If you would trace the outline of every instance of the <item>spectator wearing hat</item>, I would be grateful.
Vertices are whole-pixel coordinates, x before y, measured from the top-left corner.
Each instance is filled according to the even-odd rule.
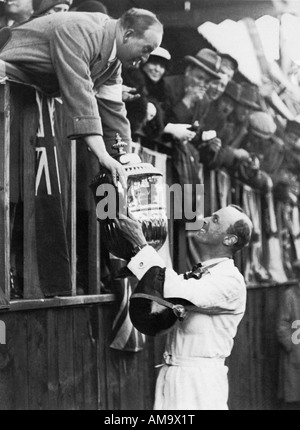
[[[223,139],[223,143],[228,146],[233,146],[231,147],[237,148],[240,146],[241,142],[246,135],[248,130],[249,117],[252,113],[256,111],[261,110],[259,103],[259,96],[258,87],[252,84],[245,82],[241,82],[241,91],[239,99],[237,103],[236,108],[228,119],[227,127],[227,131],[224,130]]]
[[[223,144],[222,139],[222,132],[226,127],[229,115],[232,113],[240,97],[240,85],[232,81],[230,81],[223,96],[218,100],[211,104],[208,114],[204,119],[202,129],[210,133],[212,130],[216,135],[217,137],[208,142],[203,142],[203,138],[199,141],[200,145],[198,146],[201,163],[210,169],[223,168],[230,170],[234,167],[235,163],[245,161],[249,159],[249,153],[243,149],[229,147]]]
[[[172,125],[181,124],[188,125],[192,124],[196,120],[195,113],[197,102],[202,101],[207,91],[212,80],[221,78],[218,75],[221,63],[221,59],[216,52],[206,48],[201,50],[194,56],[186,56],[184,59],[186,63],[186,67],[184,75],[169,76],[165,79],[167,96],[166,107],[166,119],[167,125],[165,132],[172,134]]]
[[[229,81],[228,85],[226,86],[224,94],[217,100],[211,104],[208,112],[206,116],[203,121],[203,130],[215,130],[222,141],[222,131],[225,127],[229,117],[235,109],[240,98],[241,86],[237,83],[233,81]]]
[[[72,0],[33,0],[33,4],[34,12],[32,16],[32,18],[36,18],[41,16],[48,15],[53,13],[62,12],[67,12],[72,4]]]
[[[218,74],[220,78],[212,80],[210,84],[206,94],[203,99],[198,101],[196,106],[195,113],[195,118],[200,126],[204,125],[205,120],[210,114],[210,109],[214,110],[215,106],[212,105],[224,94],[227,87],[228,83],[232,81],[234,75],[238,67],[237,61],[227,54],[217,54],[220,56],[221,60],[220,70]]]
[[[137,93],[140,98],[132,100],[131,98],[125,98],[127,112],[134,138],[139,141],[145,146],[152,147],[154,141],[161,141],[160,138],[164,129],[164,105],[166,95],[164,77],[169,65],[171,58],[169,51],[162,47],[157,47],[151,54],[148,60],[137,69],[128,68],[123,70],[122,74],[123,80],[123,101],[124,99],[124,85],[126,90],[132,94]]]
[[[210,103],[215,101],[219,99],[224,93],[229,81],[228,76],[229,75],[220,72],[219,75],[219,79],[213,80],[211,82],[209,87],[207,91],[207,96],[208,100]]]
[[[271,115],[265,112],[259,111],[251,114],[249,118],[249,125],[247,134],[241,143],[240,147],[246,150],[251,155],[258,157],[261,170],[271,175],[276,173],[281,165],[282,164],[284,151],[283,150],[283,141],[278,137],[275,134],[277,127]]]
[[[263,192],[269,192],[273,187],[273,178],[276,178],[280,170],[284,155],[284,144],[282,139],[276,135],[277,127],[271,115],[265,112],[259,111],[251,114],[249,118],[249,125],[248,132],[242,141],[240,146],[241,150],[246,150],[249,154],[249,159],[235,167],[241,176],[242,180],[255,188],[259,189]]]
[[[228,78],[229,82],[230,81],[234,78],[234,76],[238,69],[238,63],[236,59],[234,59],[231,55],[222,53],[218,53],[218,54],[221,58],[221,63],[220,72],[226,74]]]

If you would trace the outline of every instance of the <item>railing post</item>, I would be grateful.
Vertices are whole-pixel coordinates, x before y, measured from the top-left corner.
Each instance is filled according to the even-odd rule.
[[[72,290],[72,296],[76,296],[77,278],[77,246],[76,235],[77,225],[76,216],[77,212],[76,197],[77,188],[76,179],[76,140],[72,140],[71,143],[71,268]]]
[[[10,297],[10,225],[9,204],[10,200],[9,177],[10,155],[10,83],[0,84],[0,287],[8,300]]]
[[[89,294],[92,295],[101,293],[101,269],[100,240],[100,231],[99,224],[96,217],[96,208],[93,196],[91,195],[91,208],[89,212],[89,226],[88,230],[89,256]]]
[[[24,288],[23,297],[25,300],[43,298],[45,296],[41,290],[37,258],[36,229],[35,195],[36,177],[36,138],[38,122],[38,110],[34,90],[29,90],[22,86],[17,93],[15,88],[14,95],[16,98],[15,102],[20,113],[20,128],[21,144],[23,148],[24,168],[23,172],[24,192],[24,219],[23,223],[24,235]]]

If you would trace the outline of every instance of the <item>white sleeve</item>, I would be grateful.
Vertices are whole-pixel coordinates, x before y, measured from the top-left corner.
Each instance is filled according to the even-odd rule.
[[[166,265],[162,258],[158,254],[151,246],[146,246],[135,256],[129,261],[128,267],[135,276],[140,280],[146,273],[151,267],[158,266],[162,268],[166,267]]]
[[[235,274],[219,273],[214,272],[206,274],[199,280],[193,278],[186,280],[181,276],[178,276],[172,269],[167,269],[164,287],[164,299],[179,297],[188,300],[201,310],[214,313],[230,312],[234,312],[244,306],[246,290],[244,282]]]

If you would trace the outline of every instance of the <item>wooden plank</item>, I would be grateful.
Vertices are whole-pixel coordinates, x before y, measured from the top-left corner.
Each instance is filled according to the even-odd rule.
[[[108,380],[107,362],[106,358],[107,340],[107,333],[109,329],[107,322],[109,310],[106,306],[105,308],[102,306],[97,308],[98,310],[98,329],[97,352],[97,370],[98,392],[98,410],[108,410],[108,402],[107,395],[109,383]]]
[[[47,410],[58,410],[59,408],[58,398],[59,390],[59,382],[58,341],[58,317],[59,311],[54,309],[49,310],[45,311],[47,315],[47,360],[48,374],[47,378],[48,392],[48,401]]]
[[[89,265],[88,269],[89,287],[89,294],[100,294],[101,290],[101,276],[100,261],[100,227],[96,215],[96,207],[93,195],[90,192],[90,197],[91,201],[90,206],[91,208],[89,212],[88,231]]]
[[[29,391],[28,358],[28,335],[27,328],[29,316],[25,313],[14,313],[9,316],[11,323],[13,322],[13,327],[12,331],[13,339],[13,387],[15,387],[14,392],[14,403],[13,410],[28,410],[29,406]]]
[[[84,363],[85,333],[85,316],[82,309],[76,309],[76,313],[73,318],[73,336],[74,340],[73,347],[74,367],[75,383],[75,401],[76,409],[83,410],[85,409],[84,386]]]
[[[98,330],[93,321],[96,317],[95,308],[86,308],[80,311],[83,313],[82,341],[83,359],[84,357],[83,368],[84,394],[85,410],[97,410],[98,406],[97,366],[97,349],[96,344],[97,332]]]
[[[101,294],[103,295],[89,296],[65,297],[58,297],[51,299],[44,299],[20,301],[15,301],[11,303],[10,311],[21,311],[38,309],[53,308],[60,308],[64,307],[85,305],[101,303],[110,303],[115,302],[115,295],[111,294]]]
[[[13,409],[14,405],[14,362],[14,358],[13,354],[14,348],[14,337],[17,333],[15,321],[5,314],[0,319],[6,324],[6,344],[0,344],[0,410],[9,410]]]
[[[142,377],[142,373],[139,373],[138,361],[138,357],[141,353],[123,352],[119,352],[120,360],[119,376],[120,378],[120,409],[123,410],[133,410],[131,409],[141,410],[143,405],[143,397],[144,393],[141,393],[139,389],[139,381]]]
[[[44,410],[48,403],[48,388],[47,349],[47,326],[46,313],[41,311],[36,311],[31,313],[30,318],[28,318],[27,332],[28,350],[28,383],[29,401],[28,410]]]
[[[112,306],[110,309],[105,312],[105,320],[106,326],[105,335],[105,341],[106,349],[105,347],[106,359],[106,372],[107,384],[106,388],[107,408],[109,410],[120,410],[120,379],[119,375],[120,371],[120,353],[117,351],[109,347],[110,343],[110,332],[111,334],[113,316],[116,314],[117,308],[116,306]]]
[[[155,347],[154,349],[155,338],[151,337],[147,337],[145,347],[143,352],[139,358],[139,367],[141,368],[140,373],[143,369],[143,379],[139,383],[141,391],[143,394],[143,410],[153,410],[154,400],[154,395],[156,382],[155,355]],[[144,364],[147,363],[147,366]]]
[[[10,230],[9,207],[9,171],[10,159],[9,155],[10,149],[10,86],[7,82],[6,84],[0,84],[0,288],[5,295],[5,297],[1,296],[0,307],[7,307],[7,302],[5,298],[9,300],[10,296]]]
[[[21,95],[19,103],[20,117],[22,118],[20,127],[21,143],[24,153],[24,244],[24,271],[24,299],[36,299],[43,298],[44,295],[40,288],[37,255],[36,237],[35,214],[35,188],[36,142],[36,136],[38,124],[38,112],[35,97],[35,93],[30,89],[25,89],[20,87]]]
[[[73,316],[69,309],[61,309],[58,314],[58,357],[59,367],[58,371],[59,377],[59,387],[58,400],[59,410],[75,410],[75,394],[74,389],[75,381],[74,368],[73,345],[74,340],[73,331]]]

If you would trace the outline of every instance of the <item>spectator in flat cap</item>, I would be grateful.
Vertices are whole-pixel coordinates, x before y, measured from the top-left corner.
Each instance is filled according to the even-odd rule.
[[[249,134],[262,140],[267,140],[273,136],[277,128],[272,116],[265,112],[260,111],[251,114],[249,118]]]
[[[259,111],[251,114],[249,118],[249,124],[248,133],[243,140],[240,147],[244,149],[251,155],[258,157],[261,170],[271,175],[276,174],[282,164],[284,152],[284,144],[281,138],[275,135],[277,127],[271,115],[265,112]]]

